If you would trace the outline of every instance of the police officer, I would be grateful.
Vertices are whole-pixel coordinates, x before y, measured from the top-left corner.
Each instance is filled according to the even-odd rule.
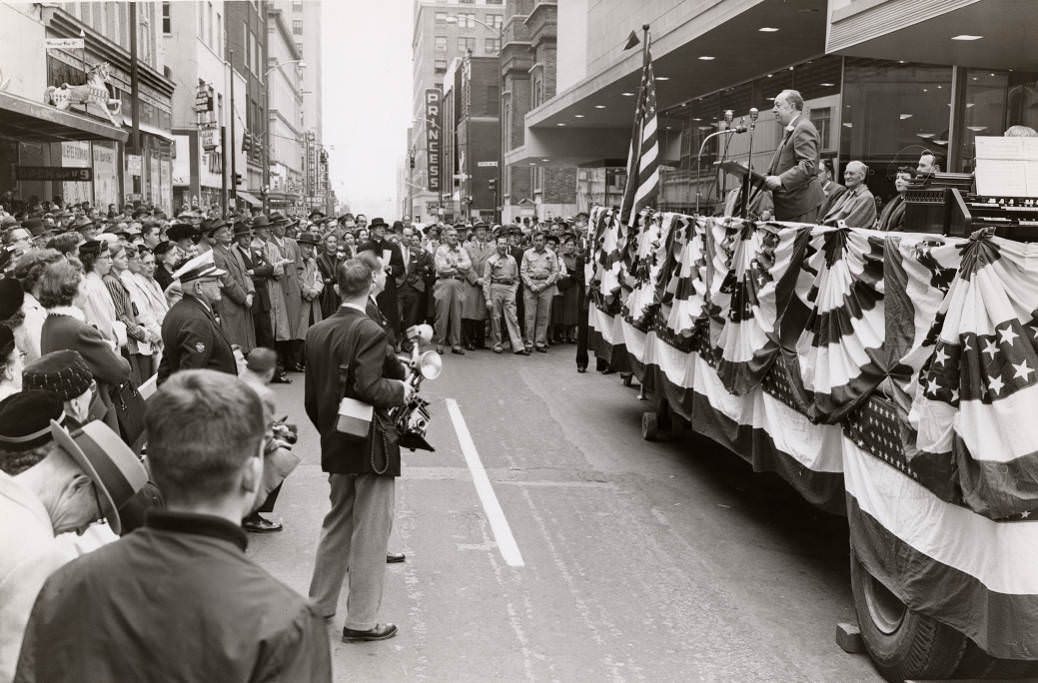
[[[221,299],[221,278],[226,272],[215,266],[212,251],[208,251],[187,261],[174,274],[174,278],[180,281],[184,296],[167,313],[162,325],[161,334],[164,346],[164,352],[157,374],[157,382],[161,385],[171,374],[184,369],[210,369],[237,375],[237,365],[233,349],[224,334],[213,310],[213,304]]]

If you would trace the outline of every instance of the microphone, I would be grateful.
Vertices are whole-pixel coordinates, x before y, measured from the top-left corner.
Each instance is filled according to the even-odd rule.
[[[719,133],[724,134],[729,134],[746,133],[749,129],[744,125],[741,125],[729,128],[719,131]]]

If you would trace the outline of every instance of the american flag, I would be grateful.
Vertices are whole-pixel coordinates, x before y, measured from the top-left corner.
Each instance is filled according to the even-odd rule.
[[[639,88],[627,166],[627,178],[620,215],[621,222],[632,227],[636,224],[638,214],[644,208],[652,206],[656,202],[659,188],[659,171],[658,167],[659,143],[657,132],[657,105],[651,56],[648,44],[646,44],[641,82]]]

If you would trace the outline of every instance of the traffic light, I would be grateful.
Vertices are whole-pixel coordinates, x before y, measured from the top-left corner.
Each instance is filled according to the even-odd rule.
[[[236,187],[242,183],[242,174],[240,173],[235,173],[234,176],[234,184]]]
[[[496,192],[497,188],[497,178],[490,178],[488,181],[488,188],[490,192]]]

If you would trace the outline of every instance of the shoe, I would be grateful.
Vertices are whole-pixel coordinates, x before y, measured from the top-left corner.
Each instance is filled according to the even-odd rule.
[[[577,372],[580,373],[586,373],[588,367],[584,366],[578,366],[577,368]]]
[[[493,346],[493,352],[499,354],[503,352],[503,348],[502,345],[498,344]]]
[[[242,527],[245,531],[255,533],[265,533],[278,532],[283,530],[283,526],[282,522],[269,520],[263,517],[259,513],[255,513],[242,521]]]
[[[461,346],[454,346],[450,349],[452,353],[458,355],[465,355],[465,352]]]
[[[535,346],[536,351],[542,353],[547,353],[548,349],[547,346]]]
[[[515,355],[531,356],[531,351],[528,349],[524,348],[515,352]]]
[[[443,355],[444,351],[444,346],[442,345],[436,345],[436,350],[438,354]]]
[[[385,624],[378,624],[370,630],[362,631],[351,629],[344,627],[342,633],[342,642],[357,642],[383,640],[395,636],[398,630],[397,625],[390,623]]]
[[[470,342],[465,344],[464,347],[465,350],[472,351],[476,350],[476,345]]]
[[[386,560],[387,563],[402,563],[405,561],[406,557],[405,553],[387,553]]]
[[[272,378],[271,383],[276,384],[291,384],[292,380],[283,373],[276,375]]]

